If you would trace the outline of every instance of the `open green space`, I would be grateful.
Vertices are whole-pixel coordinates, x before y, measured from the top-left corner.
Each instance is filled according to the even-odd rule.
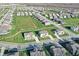
[[[66,27],[67,26],[73,27],[71,26],[79,26],[79,18],[66,18],[68,19],[63,19],[65,23],[64,25],[61,25]],[[71,30],[73,32],[77,34],[79,34],[79,32],[75,32]]]
[[[26,30],[24,31],[31,29],[32,28],[36,28],[37,26],[33,23],[32,18],[28,16],[29,17],[22,17],[24,16],[20,17],[22,16],[18,17],[15,16],[13,20],[12,28],[13,26],[13,28],[10,33],[6,35],[0,36],[1,40],[5,41],[3,40],[7,41],[18,42],[25,42],[23,37],[22,36],[22,31]]]
[[[79,18],[66,18],[68,19],[63,19],[65,23],[64,26],[78,26],[79,24]]]
[[[9,34],[4,35],[0,36],[0,41],[6,41],[11,42],[20,43],[31,42],[33,40],[29,41],[24,40],[23,35],[22,37],[22,32],[27,32],[32,31],[33,32],[46,29],[46,30],[50,29],[54,29],[55,27],[52,25],[48,26],[44,26],[44,24],[43,24],[39,21],[33,17],[31,16],[15,16],[13,17],[12,28]],[[34,41],[35,41],[35,40],[34,39]]]

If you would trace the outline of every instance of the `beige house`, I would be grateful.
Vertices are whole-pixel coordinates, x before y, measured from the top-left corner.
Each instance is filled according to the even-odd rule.
[[[39,36],[43,38],[49,35],[47,31],[45,30],[41,30],[43,31],[39,31]]]
[[[34,40],[35,34],[32,32],[27,32],[29,33],[24,33],[24,36],[25,40]]]

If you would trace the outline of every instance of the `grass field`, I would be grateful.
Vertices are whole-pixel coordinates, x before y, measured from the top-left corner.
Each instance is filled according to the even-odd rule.
[[[67,19],[63,19],[65,23],[63,26],[71,26],[69,27],[74,26],[79,26],[79,18],[69,18]],[[71,31],[77,34],[79,34],[79,32],[77,32]]]
[[[64,26],[78,26],[79,24],[79,18],[69,18],[67,19],[63,19],[65,23]]]
[[[27,16],[22,17],[24,16],[19,16],[21,17],[14,17],[15,19],[14,18],[14,23],[15,29],[19,29],[17,30],[21,29],[19,30],[23,29],[36,28],[38,27],[33,23],[33,22],[31,17],[29,16],[25,17]]]
[[[12,29],[9,34],[1,36],[0,35],[0,40],[3,41],[13,42],[18,43],[23,43],[28,42],[30,41],[25,41],[22,35],[22,32],[26,32],[31,31],[33,32],[46,29],[48,30],[49,29],[54,29],[54,27],[52,26],[44,26],[44,24],[43,24],[39,21],[33,17],[29,16],[14,16],[13,19],[14,17],[12,24]]]
[[[28,30],[32,28],[34,29],[38,27],[33,23],[32,18],[28,16],[26,17],[22,17],[24,16],[20,17],[14,17],[13,22],[12,26],[13,24],[12,28],[13,26],[13,28],[9,34],[2,36],[0,36],[1,40],[5,41],[3,40],[7,41],[18,42],[25,42],[22,36],[21,31]]]

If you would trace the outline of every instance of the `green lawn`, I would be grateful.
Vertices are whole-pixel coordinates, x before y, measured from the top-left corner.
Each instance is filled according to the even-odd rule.
[[[24,16],[20,17],[22,16],[18,17],[14,17],[13,22],[12,26],[13,24],[12,28],[13,26],[13,28],[9,34],[2,36],[0,36],[0,40],[3,41],[7,41],[11,42],[9,41],[16,42],[26,42],[22,36],[22,35],[21,31],[28,30],[32,28],[34,29],[38,27],[33,23],[33,22],[31,17],[29,16],[25,17],[27,16],[22,17]],[[16,34],[17,33],[19,34]]]
[[[19,30],[20,29],[26,29],[33,28],[37,28],[37,27],[33,22],[31,17],[29,16],[19,16],[21,17],[17,16],[19,17],[14,17],[14,20],[13,25],[15,25],[15,28]]]
[[[14,16],[13,19],[12,25],[12,29],[9,34],[1,36],[0,35],[0,39],[1,41],[5,41],[12,42],[19,43],[32,42],[30,41],[25,41],[22,35],[22,32],[26,32],[31,31],[33,32],[46,29],[48,30],[49,29],[54,29],[55,27],[51,25],[49,26],[44,26],[44,24],[43,24],[39,21],[33,17],[29,16]]]
[[[79,18],[70,18],[66,19],[63,19],[65,23],[63,26],[79,26]],[[79,34],[79,32],[77,32],[71,31],[77,34]]]
[[[79,24],[79,18],[70,18],[66,19],[63,19],[65,23],[64,26],[69,26],[67,25],[72,26],[78,26]]]

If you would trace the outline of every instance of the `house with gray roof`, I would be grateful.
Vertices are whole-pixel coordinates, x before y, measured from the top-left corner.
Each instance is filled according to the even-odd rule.
[[[37,44],[35,46],[35,44],[28,47],[32,47],[28,49],[29,55],[32,56],[46,56],[45,51],[44,51],[42,46]]]
[[[77,56],[75,55],[79,55],[79,45],[73,41],[65,41],[59,44],[61,44],[66,50],[67,48],[67,52],[68,50],[71,54]]]

